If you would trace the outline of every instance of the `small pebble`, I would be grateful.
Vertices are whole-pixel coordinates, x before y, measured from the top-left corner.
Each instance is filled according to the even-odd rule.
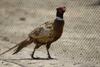
[[[20,19],[21,21],[25,21],[27,19],[25,17],[21,17]]]

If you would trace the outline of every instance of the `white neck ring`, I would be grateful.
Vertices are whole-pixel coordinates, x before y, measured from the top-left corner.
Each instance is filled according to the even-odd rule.
[[[60,17],[56,17],[57,20],[62,20],[64,19]]]

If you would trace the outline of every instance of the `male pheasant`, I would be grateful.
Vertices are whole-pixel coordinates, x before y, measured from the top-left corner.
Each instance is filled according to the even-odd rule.
[[[17,48],[13,54],[14,54],[18,53],[21,49],[29,45],[34,42],[35,43],[35,47],[31,55],[32,58],[34,59],[35,58],[34,55],[35,50],[39,48],[40,46],[45,45],[47,50],[48,58],[49,59],[53,58],[50,56],[49,49],[51,44],[60,38],[63,32],[64,22],[63,16],[66,9],[65,6],[61,6],[56,9],[57,10],[56,17],[54,20],[45,22],[45,23],[36,28],[30,33],[29,32],[28,38],[21,42],[15,46],[10,49],[17,47]]]

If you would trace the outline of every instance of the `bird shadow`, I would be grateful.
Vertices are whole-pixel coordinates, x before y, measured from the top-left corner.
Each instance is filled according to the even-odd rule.
[[[51,59],[47,58],[45,58],[37,57],[32,60],[58,60],[55,58],[49,58]]]

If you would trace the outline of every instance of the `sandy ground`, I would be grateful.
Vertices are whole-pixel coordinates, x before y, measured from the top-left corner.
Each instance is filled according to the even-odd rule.
[[[27,47],[22,50],[22,51],[15,55],[12,55],[12,54],[14,50],[11,51],[7,53],[2,56],[0,56],[0,67],[100,67],[100,6],[96,6],[90,5],[95,3],[99,0],[56,0],[52,1],[46,0],[9,0],[0,0],[0,53],[10,48],[26,38],[27,38],[27,34],[31,32],[34,28],[35,27],[43,23],[48,20],[56,18],[55,17],[55,13],[56,13],[55,9],[58,5],[62,4],[66,5],[67,9],[67,10],[64,16],[65,22],[64,32],[62,36],[57,42],[53,43],[50,49],[51,56],[55,59],[49,60],[47,60],[47,55],[46,51],[45,46],[42,47],[37,50],[35,54],[36,57],[41,57],[41,59],[36,60],[32,60],[30,56],[31,53],[34,47],[34,43]]]

